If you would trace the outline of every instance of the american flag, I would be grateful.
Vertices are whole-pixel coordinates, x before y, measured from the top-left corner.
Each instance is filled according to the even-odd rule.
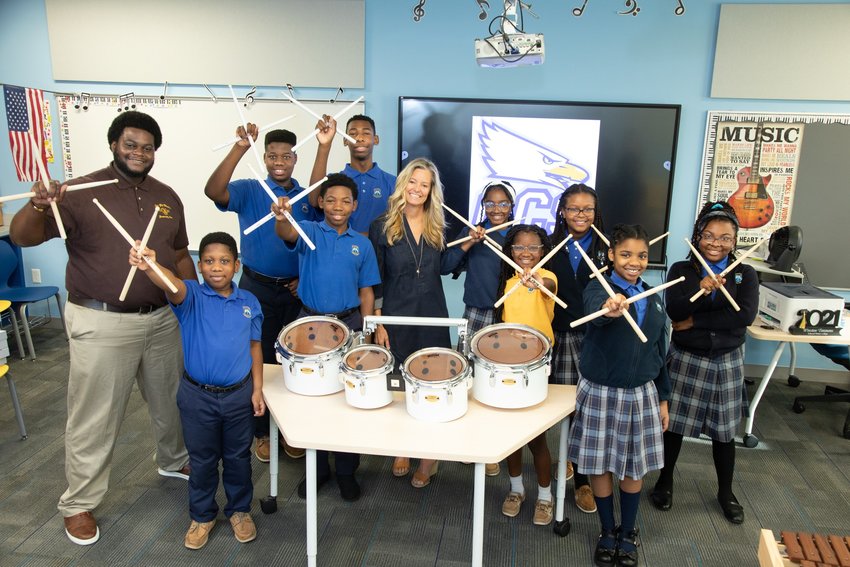
[[[39,179],[38,167],[35,159],[40,159],[44,164],[43,133],[43,94],[42,90],[4,85],[4,96],[11,149],[19,181],[35,181]],[[38,145],[39,151],[36,157],[28,133],[31,130]]]

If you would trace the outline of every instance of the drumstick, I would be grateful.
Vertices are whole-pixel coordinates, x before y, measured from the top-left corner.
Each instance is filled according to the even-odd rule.
[[[258,164],[258,166],[262,168],[264,166],[264,162],[257,148],[252,136],[248,132],[248,128],[246,120],[234,91],[232,85],[228,85],[242,125],[244,129],[251,148],[254,154]]]
[[[294,118],[294,115],[288,115],[288,116],[272,122],[259,128],[258,130],[258,134],[266,131],[282,123]],[[240,141],[242,139],[238,137],[234,137],[226,142],[218,145],[211,148],[212,151],[217,151],[232,145]]]
[[[310,140],[319,133],[320,129],[314,129],[309,135],[304,138],[294,146],[293,145],[292,151],[294,152],[303,145]],[[361,101],[365,97],[361,96],[352,102],[335,115],[333,115],[334,120],[336,120],[355,105]]]
[[[669,235],[669,231],[668,231],[659,236],[654,238],[650,240],[648,244],[650,246],[668,236]]]
[[[606,245],[610,246],[610,242],[609,241],[601,231],[593,224],[591,224],[591,228],[595,231],[598,236]]]
[[[712,270],[708,264],[699,252],[686,236],[684,239],[694,255],[713,280],[719,284],[718,277]],[[739,306],[726,289],[725,286],[720,285],[718,288],[728,300],[735,311],[741,311]],[[700,288],[700,295],[704,293],[704,289]],[[693,296],[690,300],[695,301]],[[694,296],[698,299],[699,295]]]
[[[302,238],[311,250],[315,250],[315,245],[301,228],[296,221],[288,211],[283,211],[283,214]],[[272,199],[272,203],[277,203],[277,198],[269,187],[264,179],[249,165],[249,168],[257,180]]]
[[[97,181],[84,183],[68,186],[65,192],[91,188],[114,183],[118,183],[118,179],[110,179],[112,180]],[[36,197],[36,192],[26,192],[22,193],[0,197],[0,203],[20,199]]]
[[[485,230],[485,234],[496,231],[500,230],[506,227],[511,226],[517,222],[518,222],[518,219],[514,219],[512,220],[490,228]],[[455,245],[460,244],[469,240],[473,237],[467,236],[451,242],[447,244],[447,247],[451,247]]]
[[[568,234],[563,241],[562,241],[557,245],[530,270],[531,274],[535,273],[538,269],[547,263],[562,246],[566,244],[567,241],[571,239],[571,235]],[[510,290],[509,289],[495,305],[497,307],[506,300],[508,296],[521,286],[522,283],[520,279]],[[550,296],[560,305],[566,310],[566,304],[554,295],[550,293]],[[521,268],[519,271],[522,272]]]
[[[766,241],[769,240],[769,236],[760,241],[743,253],[733,262],[717,275],[720,277],[724,277],[733,269],[753,253]],[[702,295],[705,294],[705,290],[700,290],[690,298],[691,303],[695,301]]]
[[[509,257],[503,254],[501,249],[487,241],[484,243],[495,253],[519,273],[523,273],[525,271]],[[561,306],[566,309],[567,305],[553,292],[548,289],[541,283],[533,280],[539,289],[545,293]],[[511,293],[520,287],[521,281],[516,284],[501,298],[493,306],[497,307],[503,303]],[[529,272],[534,273],[540,267],[545,264],[551,256],[551,252]],[[566,239],[552,251],[557,251]]]
[[[39,171],[42,184],[47,190],[49,188],[50,178],[42,159],[41,149],[34,136],[31,130],[27,132],[31,143],[33,155]],[[60,236],[64,241],[68,238],[63,224],[58,206],[55,200],[51,200],[50,203]]]
[[[318,120],[322,120],[321,116],[317,114],[302,103],[288,94],[286,91],[282,91],[283,95],[288,99],[295,104],[300,108],[313,116]],[[337,127],[336,131],[343,137],[351,143],[356,145],[356,140],[350,136],[346,133],[342,131]],[[353,104],[349,105],[353,107]]]
[[[116,229],[133,248],[135,248],[135,241],[109,212],[99,203],[98,199],[94,198],[92,200]],[[156,264],[156,263],[146,256],[143,256],[143,258],[153,270],[167,286],[172,293],[177,293],[177,289]]]
[[[159,205],[155,205],[153,214],[151,218],[141,241],[138,251],[141,253],[146,247],[152,232],[153,226],[158,215],[160,209]],[[124,301],[128,292],[137,270],[137,266],[133,265],[130,269],[119,297],[119,301]]]
[[[443,208],[445,209],[459,220],[468,227],[472,229],[476,229],[477,227],[471,223],[464,217],[449,207],[444,203],[442,203]],[[494,240],[485,234],[484,240],[490,243],[497,248],[501,248],[499,244]]]
[[[625,303],[630,304],[635,302],[648,296],[659,292],[671,286],[679,283],[685,279],[684,275],[680,277],[640,293],[628,298]],[[587,315],[570,323],[570,327],[573,328],[597,318],[608,313],[610,311],[607,307]]]
[[[327,175],[325,177],[300,192],[289,201],[291,205],[305,196],[322,183],[327,180]],[[243,235],[248,235],[266,222],[267,222],[276,216],[271,212],[266,215],[250,226],[243,231]]]
[[[604,266],[600,268],[599,269],[599,273],[603,273],[608,270],[608,266]],[[594,273],[590,275],[589,278],[590,279],[596,278],[596,274]]]
[[[613,290],[592,261],[587,255],[581,246],[576,247],[591,270],[596,276],[599,282],[611,298],[613,299],[616,295]],[[622,314],[642,342],[646,343],[648,340],[629,312],[626,309]]]

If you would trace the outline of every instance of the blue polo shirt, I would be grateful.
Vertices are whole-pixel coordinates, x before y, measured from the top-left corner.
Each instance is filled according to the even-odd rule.
[[[583,258],[577,248],[579,245],[587,253],[589,253],[593,235],[592,230],[586,233],[582,238],[576,241],[575,239],[571,240],[565,247],[569,254],[569,261],[574,273],[578,273],[578,266],[583,262]]]
[[[317,248],[311,251],[300,236],[294,245],[299,259],[299,275],[298,296],[304,304],[313,311],[323,313],[338,313],[360,305],[359,289],[381,283],[375,252],[370,240],[350,227],[341,235],[324,221],[298,223]]]
[[[186,297],[180,305],[171,304],[181,328],[185,370],[193,379],[202,384],[224,387],[237,383],[245,377],[251,369],[250,341],[260,341],[263,316],[259,302],[252,293],[240,289],[233,283],[233,290],[228,298],[217,293],[206,284],[186,279]]]
[[[219,210],[237,212],[240,230],[242,263],[254,271],[273,277],[298,277],[298,256],[275,234],[275,220],[270,220],[247,236],[243,234],[244,230],[270,212],[271,200],[256,178],[231,181],[228,185],[230,197],[226,207],[218,206]],[[298,221],[319,219],[318,214],[305,197],[293,207],[293,217]],[[302,190],[297,181],[292,179],[293,187],[287,190],[277,185],[269,176],[265,181],[276,196],[292,197]]]
[[[371,222],[386,211],[388,198],[394,190],[397,177],[378,168],[377,162],[373,162],[373,167],[363,174],[348,164],[342,172],[354,180],[359,190],[357,208],[352,214],[349,220],[349,226],[357,232],[367,233]]]
[[[643,282],[639,277],[635,284],[632,284],[621,277],[613,270],[610,277],[611,281],[626,292],[627,297],[631,297],[644,291]],[[642,325],[646,314],[647,304],[647,299],[643,298],[633,303],[637,313],[636,321],[639,327]]]

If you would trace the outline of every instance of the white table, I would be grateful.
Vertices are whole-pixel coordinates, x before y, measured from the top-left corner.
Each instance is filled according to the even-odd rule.
[[[306,448],[306,485],[307,555],[309,567],[317,564],[317,537],[316,450],[335,451],[377,455],[474,462],[472,565],[482,566],[484,510],[485,463],[499,462],[542,432],[561,422],[559,452],[555,532],[562,536],[569,532],[569,521],[564,518],[564,510],[567,434],[570,414],[574,412],[576,388],[572,386],[550,385],[547,401],[531,408],[506,410],[484,406],[470,396],[468,413],[460,419],[447,423],[431,423],[413,419],[407,413],[403,394],[394,392],[394,402],[385,407],[373,410],[361,410],[347,405],[343,392],[327,396],[311,397],[291,393],[284,385],[281,366],[265,364],[263,392],[271,418],[271,439],[276,440],[278,427],[291,445]],[[272,441],[270,460],[270,500],[264,503],[263,510],[268,513],[276,509],[278,470],[278,443]],[[470,432],[487,431],[486,435],[473,437]]]
[[[791,356],[789,384],[796,386],[799,382],[797,378],[791,379],[795,370],[796,358],[795,343],[846,345],[850,348],[850,325],[845,325],[840,334],[823,336],[811,335],[795,335],[779,329],[764,326],[762,320],[757,317],[756,322],[747,328],[747,333],[752,337],[759,340],[778,342],[773,356],[765,371],[750,405],[749,417],[746,422],[745,433],[743,440],[745,447],[752,448],[758,446],[759,440],[752,432],[756,409],[786,346],[791,345]],[[844,319],[848,317],[848,311],[844,311]]]

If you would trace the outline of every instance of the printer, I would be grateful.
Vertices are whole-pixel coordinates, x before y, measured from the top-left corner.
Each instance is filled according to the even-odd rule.
[[[821,335],[832,335],[839,334],[841,330],[844,306],[844,298],[808,284],[764,282],[760,286],[758,315],[769,325],[792,334]]]

